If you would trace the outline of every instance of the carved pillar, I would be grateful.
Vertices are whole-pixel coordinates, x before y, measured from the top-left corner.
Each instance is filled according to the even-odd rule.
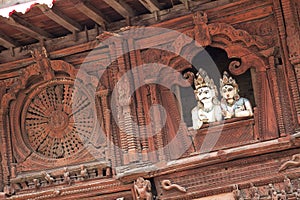
[[[286,91],[291,97],[289,103],[291,105],[292,109],[296,111],[296,113],[292,112],[293,120],[294,124],[300,124],[300,103],[299,90],[294,71],[292,66],[290,60],[295,60],[295,57],[299,57],[299,48],[300,44],[299,31],[299,25],[296,24],[295,15],[293,11],[292,5],[290,0],[285,0],[281,1],[277,0],[274,0],[274,8],[277,19],[279,30],[279,34],[280,44],[282,51],[283,58],[285,79],[290,84],[286,86]],[[295,67],[298,68],[299,64],[294,63]]]
[[[270,56],[269,59],[269,69],[267,70],[268,78],[271,88],[271,94],[274,100],[275,104],[275,109],[278,126],[279,126],[280,136],[284,136],[286,135],[286,131],[284,122],[282,109],[281,104],[282,106],[280,99],[281,101],[280,97],[277,74],[274,61],[274,56]]]
[[[118,95],[120,107],[120,109],[118,113],[119,117],[119,123],[121,130],[121,141],[125,148],[125,153],[128,153],[128,162],[133,162],[137,160],[137,143],[136,134],[138,134],[134,128],[133,127],[133,122],[131,118],[131,108],[128,101],[129,96],[131,89],[130,79],[126,76],[128,75],[126,74],[122,76],[122,80],[124,80],[121,84],[120,88],[118,88]],[[126,164],[125,161],[124,159],[124,164]]]
[[[114,145],[114,154],[116,155],[115,159],[112,164],[115,166],[120,166],[122,163],[121,151],[119,147],[121,142],[120,141],[121,137],[119,137],[119,131],[118,126],[115,121],[116,120],[112,120],[110,125],[111,131],[109,134],[111,135],[112,141]],[[118,65],[119,64],[115,61],[111,63],[111,64],[107,70],[107,74],[105,74],[105,79],[106,77],[108,82],[107,84],[109,88],[109,90],[113,90],[114,87],[117,81]],[[113,97],[109,96],[107,98],[107,104],[108,108],[111,112],[112,109],[118,110],[120,106],[116,105],[112,105],[115,107],[113,108],[109,106],[113,106],[109,104],[112,102],[112,98]],[[110,46],[111,55],[113,52],[113,50],[114,48]],[[102,107],[103,111],[104,113],[105,111]],[[114,46],[113,43],[112,46]]]
[[[4,186],[9,186],[10,184],[10,175],[9,164],[10,166],[12,156],[10,152],[11,149],[9,133],[7,130],[8,126],[8,113],[7,109],[3,108],[1,108],[0,111],[0,137],[1,135],[0,144],[2,145],[0,145],[2,157],[1,158],[1,163],[3,175],[2,179],[3,181]],[[1,106],[6,106],[2,104]]]
[[[3,190],[3,176],[2,161],[2,156],[0,152],[0,165],[1,163],[0,168],[0,192],[4,191]]]
[[[116,58],[118,70],[117,77],[118,81],[122,80],[122,81],[118,88],[117,92],[118,96],[116,108],[117,111],[120,131],[122,150],[124,150],[123,159],[124,164],[129,164],[130,162],[134,162],[138,160],[137,141],[135,133],[137,134],[133,127],[133,122],[131,118],[131,108],[129,104],[130,93],[132,90],[132,81],[131,83],[132,78],[129,74],[125,74],[128,69],[130,69],[130,64],[127,52],[127,45],[125,41],[121,40],[115,42],[113,47],[109,48],[111,49],[112,57]]]
[[[184,124],[179,124],[185,122],[181,122],[181,116],[174,94],[166,88],[162,88],[164,89],[161,89],[161,100],[164,106],[168,113],[167,122],[167,137],[164,138],[164,142],[169,144],[169,147],[170,151],[168,156],[172,159],[176,159],[184,155],[189,149],[190,148],[188,140],[189,140],[186,125]]]
[[[144,104],[146,104],[142,102],[147,102],[146,99],[143,99],[145,90],[141,87],[137,89],[136,89],[135,93],[136,103],[136,108],[137,120],[139,127],[140,125],[139,132],[141,136],[141,148],[143,162],[148,160],[148,150],[147,131],[145,127],[146,125],[145,115]],[[139,50],[134,50],[136,51],[130,51],[129,55],[130,57],[130,61],[132,69],[134,80],[134,85],[139,85],[143,86],[144,84],[144,77],[143,70],[139,70],[141,69],[137,67],[142,64],[141,56]],[[130,49],[136,49],[135,47],[134,40],[130,39],[128,39],[129,50]]]
[[[115,148],[115,146],[112,134],[112,126],[111,115],[111,111],[109,107],[109,96],[110,92],[109,90],[101,87],[98,93],[99,101],[99,109],[101,113],[101,116],[99,117],[102,130],[105,131],[107,147],[106,158],[107,161],[111,161],[115,166],[115,162],[121,163],[120,162],[120,155],[118,149]]]
[[[152,126],[153,133],[156,133],[156,140],[158,156],[158,160],[161,161],[165,161],[164,143],[163,136],[167,134],[166,133],[163,127],[162,129],[158,131],[158,127],[162,127],[162,113],[161,114],[160,110],[154,109],[153,118],[152,116],[153,124],[153,128]],[[159,90],[157,85],[152,84],[148,86],[150,87],[151,100],[151,105],[156,105],[154,104],[160,105],[162,104],[160,100],[160,95],[158,94],[158,90]]]

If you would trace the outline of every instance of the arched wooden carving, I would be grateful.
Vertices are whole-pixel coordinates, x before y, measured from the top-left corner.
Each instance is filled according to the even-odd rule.
[[[245,31],[236,29],[228,24],[218,23],[206,24],[207,20],[207,14],[196,13],[193,18],[195,26],[194,29],[183,32],[194,40],[187,39],[183,42],[177,38],[173,44],[173,48],[188,61],[191,62],[193,58],[198,53],[204,49],[202,47],[208,46],[217,47],[223,49],[227,52],[229,59],[240,59],[240,61],[233,61],[229,67],[230,72],[236,75],[241,75],[249,69],[254,69],[252,72],[252,78],[254,85],[256,103],[258,112],[256,115],[260,135],[262,139],[268,139],[278,137],[278,127],[276,122],[276,118],[283,118],[279,115],[275,116],[275,110],[281,106],[273,104],[280,104],[280,102],[273,99],[272,100],[271,91],[278,90],[275,85],[270,85],[268,78],[269,61],[269,57],[272,56],[272,49],[265,44],[261,38],[251,35]],[[170,59],[170,66],[180,71],[186,70],[188,66],[184,66],[178,68],[176,59],[182,59],[175,56]],[[179,40],[181,44],[177,44]],[[203,37],[204,32],[206,36]],[[199,48],[194,46],[199,46]]]
[[[33,52],[36,63],[22,70],[17,81],[2,99],[0,121],[3,121],[0,131],[3,132],[2,145],[1,151],[6,157],[7,162],[4,166],[4,180],[7,185],[10,172],[10,163],[16,163],[17,175],[19,172],[34,171],[92,161],[96,159],[104,161],[106,141],[95,131],[97,118],[95,114],[94,96],[88,88],[96,87],[96,85],[85,85],[86,82],[90,83],[92,81],[81,80],[76,76],[77,70],[70,64],[60,60],[49,60],[44,52],[40,53],[36,50]],[[74,96],[75,92],[80,95]]]
[[[191,67],[190,63],[197,54],[202,51],[205,46],[210,46],[220,48],[225,50],[229,58],[236,60],[229,64],[229,68],[230,72],[235,75],[241,75],[251,68],[252,77],[255,93],[254,93],[258,111],[255,117],[261,139],[269,139],[278,137],[278,123],[283,128],[283,119],[280,102],[278,95],[278,91],[277,78],[271,76],[272,72],[270,69],[270,61],[274,53],[274,48],[268,47],[260,37],[250,35],[250,34],[243,30],[237,30],[228,24],[218,23],[207,24],[207,14],[196,13],[194,16],[194,28],[185,32],[177,38],[175,40],[171,47],[179,55],[171,54],[160,55],[162,63],[175,69],[180,72],[181,72]],[[160,50],[149,50],[148,54],[151,55]],[[285,135],[285,128],[280,129],[282,135]],[[170,105],[170,102],[165,104]],[[182,58],[185,58],[185,62]]]

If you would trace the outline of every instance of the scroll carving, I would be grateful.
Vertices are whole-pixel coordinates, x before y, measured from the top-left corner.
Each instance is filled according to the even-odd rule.
[[[289,168],[293,168],[300,167],[300,154],[296,154],[292,156],[292,159],[282,164],[279,169],[279,173],[281,171],[283,171]]]
[[[160,182],[162,183],[161,184],[163,189],[169,191],[167,190],[171,190],[174,189],[179,191],[185,193],[187,192],[185,188],[177,184],[172,184],[170,180],[164,180]]]
[[[210,24],[208,25],[209,29],[209,32],[213,37],[219,35],[225,35],[230,38],[230,43],[242,42],[243,43],[245,47],[249,47],[254,46],[258,47],[260,49],[266,49],[269,47],[263,42],[262,38],[254,36],[252,36],[247,32],[243,30],[240,30],[236,29],[230,25],[229,24],[217,23],[215,24]]]

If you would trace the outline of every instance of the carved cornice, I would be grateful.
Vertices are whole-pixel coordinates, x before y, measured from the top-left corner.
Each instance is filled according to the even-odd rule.
[[[7,198],[5,199],[12,200],[19,200],[28,199],[35,200],[40,199],[61,198],[72,198],[72,196],[80,195],[81,197],[86,195],[87,196],[91,196],[94,192],[94,196],[96,193],[98,194],[105,190],[105,193],[109,192],[113,192],[122,185],[123,184],[119,181],[111,179],[106,179],[105,181],[97,180],[88,182],[84,182],[80,184],[75,184],[71,186],[65,187],[54,187],[56,188],[40,191],[36,191],[31,193],[25,194],[17,194]],[[130,190],[131,186],[123,186],[126,190]]]
[[[284,162],[280,167],[278,171],[280,172],[285,170],[289,168],[296,168],[300,167],[300,154],[297,154],[293,155],[291,160]]]

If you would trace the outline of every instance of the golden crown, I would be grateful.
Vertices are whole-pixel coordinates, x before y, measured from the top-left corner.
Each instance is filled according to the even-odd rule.
[[[220,79],[220,88],[222,89],[223,86],[227,85],[231,85],[237,89],[238,89],[238,85],[234,79],[230,76],[229,75],[229,74],[225,71],[224,70],[223,77],[224,78]]]
[[[195,78],[194,81],[195,88],[196,90],[202,87],[210,87],[212,89],[216,90],[216,86],[215,85],[213,79],[209,78],[209,75],[208,77],[207,72],[202,69],[199,69],[198,73],[197,73]]]

